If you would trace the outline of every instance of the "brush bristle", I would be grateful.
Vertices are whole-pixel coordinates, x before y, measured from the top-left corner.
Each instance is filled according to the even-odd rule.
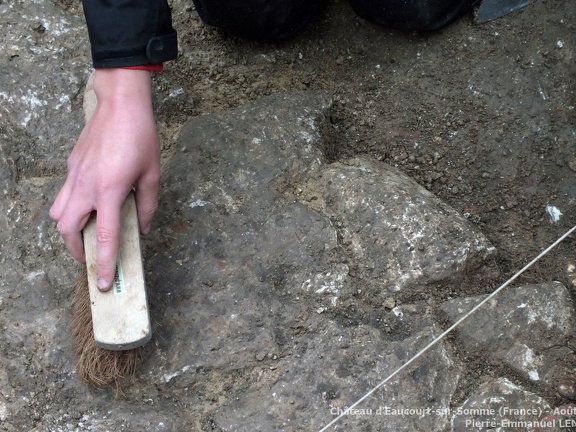
[[[119,385],[120,380],[134,373],[139,356],[139,348],[122,351],[113,351],[104,349],[97,346],[94,339],[87,274],[85,269],[77,280],[75,288],[72,309],[72,332],[77,360],[77,373],[82,380],[97,387],[104,387],[113,383]]]

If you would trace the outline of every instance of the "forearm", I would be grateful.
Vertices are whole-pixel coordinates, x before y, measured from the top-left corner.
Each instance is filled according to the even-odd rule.
[[[162,63],[177,58],[177,37],[172,25],[170,8],[165,0],[82,0],[90,39],[94,68],[110,68]]]

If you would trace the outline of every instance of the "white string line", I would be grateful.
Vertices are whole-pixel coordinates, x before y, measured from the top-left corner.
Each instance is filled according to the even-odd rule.
[[[368,392],[345,410],[318,432],[323,432],[333,425],[346,415],[349,411],[353,409],[370,396],[376,391],[415,361],[452,331],[460,324],[477,310],[494,297],[507,286],[516,279],[555,247],[573,232],[576,230],[576,225],[568,231],[542,252],[535,258],[503,284],[484,299],[468,312],[460,318],[447,329],[411,358]]]

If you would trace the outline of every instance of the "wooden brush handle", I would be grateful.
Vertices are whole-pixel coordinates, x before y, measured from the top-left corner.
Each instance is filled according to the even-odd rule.
[[[140,245],[138,220],[134,194],[132,191],[124,203],[121,213],[121,229],[117,268],[112,288],[104,293],[97,288],[97,264],[96,213],[92,214],[83,232],[88,278],[88,286],[90,295],[94,337],[96,344],[102,348],[110,350],[125,350],[135,348],[143,345],[151,339],[151,331]]]

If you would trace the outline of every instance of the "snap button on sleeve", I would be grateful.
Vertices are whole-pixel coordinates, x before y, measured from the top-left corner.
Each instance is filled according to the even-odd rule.
[[[160,63],[177,58],[178,49],[176,32],[170,34],[151,38],[147,44],[146,53],[148,60],[152,63]]]

